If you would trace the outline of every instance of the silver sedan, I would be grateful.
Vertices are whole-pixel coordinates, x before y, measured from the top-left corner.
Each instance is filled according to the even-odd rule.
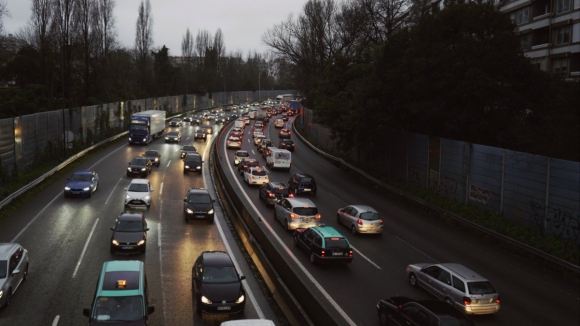
[[[337,213],[337,219],[338,223],[347,226],[353,234],[361,233],[374,234],[382,234],[383,230],[383,221],[377,211],[371,207],[366,205],[350,205],[344,208],[340,208]]]
[[[12,296],[27,277],[28,275],[28,251],[16,243],[0,243],[0,308],[9,305]]]

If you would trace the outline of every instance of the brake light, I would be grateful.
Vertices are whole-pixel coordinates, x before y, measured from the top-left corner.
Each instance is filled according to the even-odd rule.
[[[351,250],[349,250],[349,257],[353,257],[353,251]]]
[[[275,197],[274,193],[270,193],[272,192],[268,193],[268,196],[271,197]]]
[[[325,252],[323,249],[321,252],[321,257],[325,257]]]
[[[294,194],[290,193],[289,196],[290,198],[294,198]]]
[[[380,223],[381,227],[383,224],[383,220],[381,218]]]
[[[471,298],[469,297],[464,296],[463,299],[464,306],[465,305],[467,306],[471,304]]]
[[[496,300],[496,303],[499,304],[500,304],[500,302],[499,295]]]
[[[298,216],[292,213],[290,214],[290,218],[300,218]]]
[[[358,225],[363,225],[363,223],[361,219],[358,219],[357,222]]]
[[[250,175],[250,178],[253,179],[255,177],[252,175]]]
[[[320,213],[319,215],[318,213],[315,217],[316,219],[320,219],[321,217]]]

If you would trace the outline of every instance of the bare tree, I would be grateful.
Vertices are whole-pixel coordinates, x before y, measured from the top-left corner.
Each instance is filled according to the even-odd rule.
[[[0,35],[2,35],[4,33],[3,22],[4,17],[10,17],[10,13],[8,9],[7,8],[7,3],[4,1],[6,0],[0,0]]]
[[[115,19],[113,14],[115,3],[113,0],[97,0],[94,15],[95,13],[95,40],[97,47],[97,56],[106,61],[109,52],[113,49],[116,44]]]
[[[90,85],[90,79],[91,51],[94,47],[95,41],[95,13],[97,6],[96,0],[78,0],[78,4],[75,9],[76,24],[75,24],[79,34],[79,45],[82,49],[83,65],[83,82],[84,86],[83,91],[83,95],[80,102],[84,104],[89,97]]]
[[[207,30],[199,30],[195,42],[195,53],[197,61],[198,68],[203,68],[207,49],[209,49],[212,42],[211,36]]]
[[[365,25],[366,29],[365,33],[371,42],[375,44],[383,43],[389,37],[399,29],[403,20],[406,16],[411,5],[411,0],[361,0],[360,4],[365,13],[366,21]]]
[[[188,79],[189,75],[190,61],[193,54],[193,37],[191,33],[190,32],[189,28],[187,28],[186,33],[183,37],[182,44],[181,43],[182,55],[185,59],[184,61],[186,80],[186,94],[188,94],[189,81]]]
[[[61,52],[62,73],[61,76],[62,87],[61,91],[63,95],[63,106],[66,106],[66,98],[73,92],[69,87],[73,85],[70,82],[71,71],[72,45],[75,38],[74,19],[74,15],[78,4],[77,0],[54,0],[54,21],[58,36],[58,40],[60,44]]]
[[[138,10],[138,17],[136,25],[135,49],[137,58],[137,62],[141,75],[142,90],[146,92],[148,88],[145,86],[149,83],[148,72],[148,58],[150,54],[150,51],[153,45],[153,39],[152,35],[153,31],[153,19],[151,15],[151,9],[150,0],[142,0]]]

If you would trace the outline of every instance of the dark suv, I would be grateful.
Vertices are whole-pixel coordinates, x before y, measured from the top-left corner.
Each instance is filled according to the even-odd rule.
[[[292,176],[288,182],[288,187],[290,191],[296,195],[303,193],[308,193],[314,195],[316,195],[317,190],[317,186],[314,177],[308,174],[301,173],[297,173]]]
[[[284,198],[293,197],[293,194],[289,192],[288,188],[286,184],[282,182],[270,182],[261,185],[259,191],[259,198],[265,202],[268,206],[273,206],[280,200]]]
[[[213,203],[215,200],[211,198],[210,194],[206,189],[198,188],[190,188],[187,192],[184,198],[184,217],[186,224],[189,219],[206,219],[213,223],[214,219],[214,210]]]
[[[442,300],[419,300],[403,297],[392,297],[387,299],[381,300],[376,304],[380,325],[445,325],[474,326],[474,323],[463,313],[448,303]]]
[[[132,161],[128,163],[127,176],[129,177],[137,175],[138,176],[145,177],[151,173],[152,168],[152,164],[151,160],[146,157],[135,157]]]
[[[189,153],[185,156],[184,161],[184,171],[183,169],[184,174],[188,172],[200,172],[201,174],[203,161],[201,155],[197,153]]]

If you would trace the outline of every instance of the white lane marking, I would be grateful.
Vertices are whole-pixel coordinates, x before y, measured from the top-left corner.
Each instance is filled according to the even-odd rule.
[[[57,194],[30,222],[13,238],[11,242],[17,242],[16,240],[25,232],[46,209],[49,206],[62,194]],[[92,170],[95,166],[108,157],[117,151],[128,146],[127,144],[123,144],[118,148],[107,155],[88,168],[88,170]]]
[[[159,256],[160,266],[160,272],[161,286],[163,290],[164,288],[164,278],[163,267],[163,252],[161,248],[162,238],[162,233],[161,221],[163,214],[161,213],[159,214],[158,233]],[[165,325],[166,323],[166,313],[167,309],[165,309],[166,305],[166,302],[165,291],[162,291],[163,314],[163,323],[161,324]],[[159,203],[160,201],[159,210],[161,212],[163,212],[163,201],[160,197]],[[165,174],[164,173],[163,180],[165,176]]]
[[[110,193],[104,205],[106,206],[115,190],[123,178],[119,178],[119,180],[113,189]]]
[[[88,237],[84,246],[81,254],[74,271],[72,277],[73,278],[75,278],[76,274],[81,263],[89,243],[91,239],[97,224],[99,220],[99,218],[97,218],[94,224]]]
[[[343,203],[345,205],[349,205],[344,201],[340,199],[340,198],[333,194],[329,192],[330,195],[334,197],[339,201]]]
[[[169,160],[166,167],[168,168],[170,166],[171,160]]]
[[[60,317],[58,314],[53,321],[52,326],[54,326],[58,325],[58,324]]]
[[[400,239],[399,240],[420,253],[424,255],[435,262],[439,262],[438,261],[424,252],[413,246],[409,243],[405,241],[397,236],[394,237],[398,239]]]
[[[164,183],[162,182],[160,186],[159,196],[160,195],[161,196],[163,191],[163,187]]]
[[[376,267],[376,268],[380,270],[382,268],[379,266],[363,254],[357,249],[353,246],[351,246],[353,249],[354,250],[361,256],[371,264]]]
[[[267,221],[261,214],[250,199],[245,191],[242,192],[244,196],[252,207],[259,218],[264,224],[273,236],[278,242],[281,247],[283,248],[293,261],[302,271],[312,283],[322,294],[348,323],[349,325],[356,326],[356,324],[326,291],[308,271],[300,261],[296,257],[292,252],[280,238]],[[240,189],[244,189],[240,183],[238,177],[234,178],[234,179]],[[228,167],[233,176],[233,171],[232,167],[228,163]],[[225,148],[225,143],[224,146],[224,151],[226,151]]]
[[[252,154],[255,154],[254,150],[252,150]]]
[[[246,283],[245,290],[246,288],[246,293],[255,308],[257,313],[258,313],[259,319],[265,319],[265,316],[258,304],[252,291],[248,285],[246,280],[242,280]],[[216,224],[221,237],[226,247],[227,252],[232,252],[231,248],[223,231],[220,224],[216,220]],[[234,255],[231,255],[231,258],[234,263],[235,267],[238,271],[242,271]],[[207,183],[206,178],[203,178],[204,185],[205,189],[209,189]],[[209,148],[212,146],[206,146],[206,151],[205,149],[204,155],[208,156]],[[227,155],[227,149],[226,152]]]

